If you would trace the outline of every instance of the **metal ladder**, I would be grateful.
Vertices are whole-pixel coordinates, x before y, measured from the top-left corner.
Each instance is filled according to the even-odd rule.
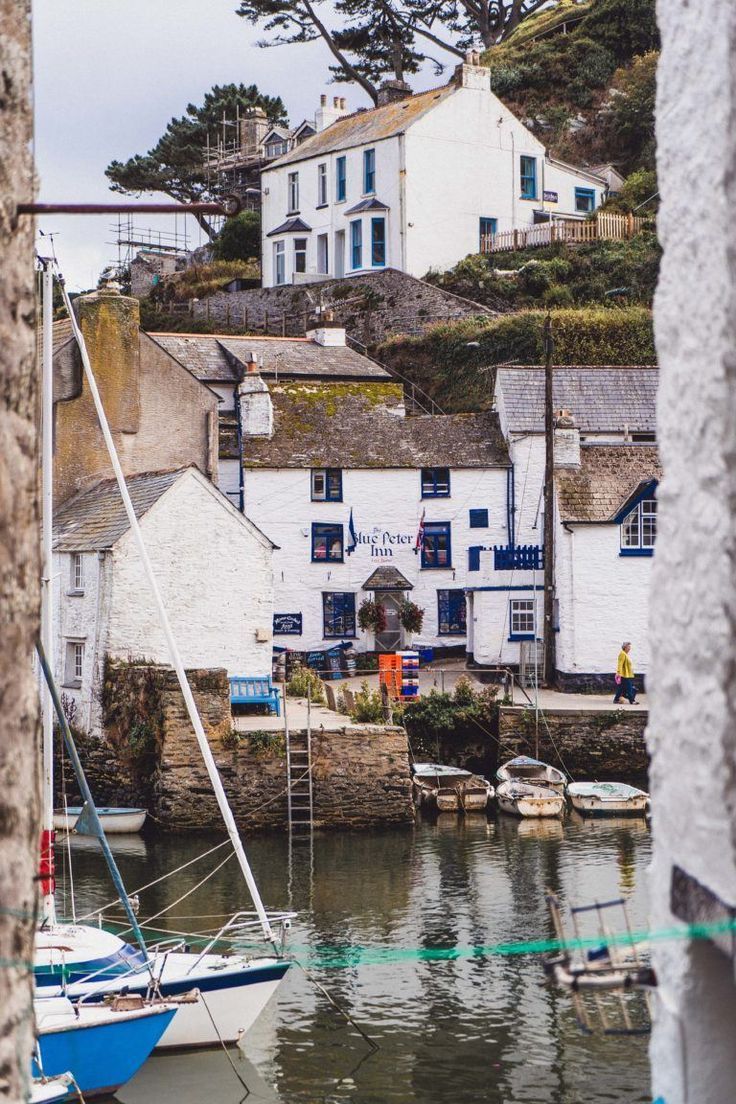
[[[306,731],[291,732],[287,724],[285,728],[286,749],[288,826],[290,834],[307,832],[311,833],[313,826],[313,796],[311,742],[311,709],[308,704],[308,721]]]

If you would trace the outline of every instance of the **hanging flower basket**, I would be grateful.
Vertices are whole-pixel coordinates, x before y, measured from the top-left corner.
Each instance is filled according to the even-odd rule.
[[[412,634],[421,632],[423,624],[424,614],[424,610],[414,603],[410,601],[404,601],[401,606],[399,615],[401,623],[406,632]]]
[[[370,631],[376,634],[384,632],[386,628],[386,616],[384,607],[378,602],[372,599],[366,599],[361,604],[358,611],[358,623],[361,629],[365,631]]]

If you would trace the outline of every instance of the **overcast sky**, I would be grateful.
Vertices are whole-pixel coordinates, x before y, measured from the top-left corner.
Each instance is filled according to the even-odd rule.
[[[212,85],[233,82],[256,83],[262,92],[282,97],[293,123],[313,114],[321,92],[327,90],[329,55],[322,43],[264,49],[254,46],[261,33],[236,16],[237,0],[64,0],[33,0],[35,61],[36,151],[41,201],[103,202],[112,198],[103,172],[109,161],[145,152],[158,140],[171,116],[183,114],[188,102],[199,103]],[[41,228],[54,231],[56,251],[71,290],[95,287],[101,268],[118,257],[109,216],[58,216],[41,220]],[[355,86],[330,86],[330,94],[345,94],[351,108],[367,104],[367,97]],[[142,216],[138,224],[172,230],[174,216]],[[200,245],[200,232],[191,219],[190,246]],[[438,81],[434,75],[413,82],[422,87]]]

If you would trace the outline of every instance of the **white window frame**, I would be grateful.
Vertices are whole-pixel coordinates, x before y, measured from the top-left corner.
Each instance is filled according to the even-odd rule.
[[[531,598],[510,599],[510,637],[529,637],[536,638],[536,598]]]
[[[74,552],[70,554],[70,591],[74,594],[84,594],[84,560],[83,553],[79,552]]]
[[[328,200],[327,163],[319,163],[317,167],[317,205],[321,207],[327,205]]]
[[[320,274],[329,274],[329,234],[325,233],[317,235],[317,272]]]
[[[273,242],[274,286],[281,286],[286,284],[286,259],[285,240]]]
[[[296,214],[299,210],[299,172],[293,172],[288,174],[287,182],[288,190],[287,201],[288,199],[288,214]]]
[[[66,640],[65,651],[64,685],[71,688],[80,688],[82,683],[84,668],[85,642],[81,640]]]
[[[294,238],[293,247],[293,272],[307,273],[308,239],[305,237]],[[303,258],[302,266],[300,267],[298,260],[299,257]]]
[[[630,550],[652,550],[656,544],[657,514],[656,499],[652,497],[641,500],[626,516],[621,522],[620,531],[620,546],[623,551]]]

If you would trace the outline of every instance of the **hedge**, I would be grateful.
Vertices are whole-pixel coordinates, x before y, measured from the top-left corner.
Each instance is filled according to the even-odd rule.
[[[495,318],[479,317],[434,326],[421,337],[394,337],[378,348],[376,357],[388,366],[395,368],[430,395],[446,413],[488,409],[492,404],[496,364],[543,364],[543,328],[545,311],[520,311]],[[656,364],[651,312],[644,307],[612,308],[560,309],[551,312],[555,348],[554,362],[561,365]]]

